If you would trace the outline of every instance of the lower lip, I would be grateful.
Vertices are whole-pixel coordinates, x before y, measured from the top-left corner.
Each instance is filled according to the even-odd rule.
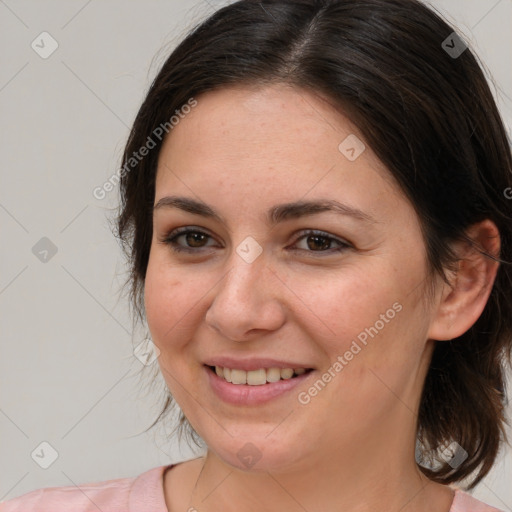
[[[213,371],[208,366],[204,366],[207,373],[212,388],[219,398],[228,403],[236,405],[257,405],[267,402],[292,390],[310,377],[314,370],[309,371],[301,375],[287,379],[282,379],[276,382],[259,385],[233,384],[220,377]]]

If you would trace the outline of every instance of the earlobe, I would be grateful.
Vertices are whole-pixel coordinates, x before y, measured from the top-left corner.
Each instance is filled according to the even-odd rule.
[[[486,254],[492,255],[495,259],[499,257],[500,249],[500,241],[499,230],[493,222],[487,219],[470,227],[466,232],[467,236],[475,243],[471,245],[467,242],[457,242],[454,248],[460,259],[457,264],[457,269],[446,274],[451,285],[442,282],[443,288],[438,300],[428,335],[428,339],[441,340],[449,340],[461,336],[477,321],[484,309],[492,289],[500,263]]]

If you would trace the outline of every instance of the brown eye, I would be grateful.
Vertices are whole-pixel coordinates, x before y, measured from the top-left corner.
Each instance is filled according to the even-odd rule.
[[[186,243],[191,245],[191,247],[202,247],[202,242],[204,242],[206,235],[202,233],[190,231],[188,232],[177,237],[178,238],[181,236],[185,236]]]
[[[313,249],[311,250],[322,249],[326,249],[330,248],[331,242],[331,240],[327,237],[320,236],[314,235],[308,235],[306,239],[308,243],[308,248]]]
[[[213,239],[210,235],[198,229],[191,229],[187,227],[174,230],[164,237],[161,242],[169,246],[174,252],[179,252],[198,253],[202,248],[213,247],[206,245],[208,239]],[[340,240],[322,231],[309,230],[305,232],[295,241],[294,245],[297,245],[299,241],[306,240],[306,248],[293,249],[311,253],[326,253],[330,254],[343,251],[352,247],[349,243]],[[179,238],[183,240],[185,244],[178,243]],[[335,243],[337,247],[331,247]]]
[[[351,245],[343,241],[331,236],[326,233],[319,231],[310,230],[306,232],[295,241],[295,246],[299,241],[306,240],[306,249],[300,247],[298,250],[309,252],[315,252],[326,253],[339,252],[351,248]],[[339,246],[335,248],[331,248],[333,243]]]
[[[198,252],[193,249],[201,249],[207,247],[204,242],[213,237],[204,232],[196,229],[195,230],[187,228],[180,228],[173,231],[164,237],[161,242],[170,246],[173,251],[178,252],[182,252],[182,251],[191,253]],[[182,238],[186,245],[179,244],[177,241]]]

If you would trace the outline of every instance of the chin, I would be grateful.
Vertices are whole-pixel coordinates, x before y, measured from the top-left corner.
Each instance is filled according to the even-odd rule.
[[[219,446],[218,443],[208,444],[211,450],[225,463],[240,471],[253,473],[274,472],[279,472],[289,468],[294,465],[301,456],[297,451],[296,446],[298,445],[293,446],[277,436],[272,441],[268,437],[268,429],[263,436],[251,436],[247,434],[237,437],[229,438],[227,445]]]

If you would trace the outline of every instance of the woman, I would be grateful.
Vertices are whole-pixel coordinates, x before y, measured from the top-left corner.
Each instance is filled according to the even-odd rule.
[[[510,356],[512,342],[511,257],[512,247],[511,156],[503,124],[483,74],[469,48],[439,16],[415,0],[240,1],[215,12],[174,50],[155,79],[133,125],[119,173],[122,199],[117,229],[132,264],[131,286],[134,310],[147,323],[169,391],[182,410],[180,426],[207,445],[205,456],[175,465],[154,468],[135,478],[35,491],[3,504],[0,510],[147,511],[155,512],[236,510],[461,512],[498,511],[470,496],[456,484],[464,480],[469,491],[490,471],[505,435],[505,358]]]

